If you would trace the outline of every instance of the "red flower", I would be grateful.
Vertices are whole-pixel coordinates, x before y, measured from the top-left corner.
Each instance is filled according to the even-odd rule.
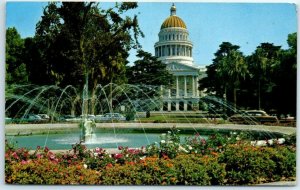
[[[136,164],[132,161],[127,163],[130,165],[132,165]]]
[[[19,159],[19,158],[16,152],[13,152],[12,155],[15,159]]]
[[[123,146],[118,146],[118,150],[123,150]]]
[[[110,168],[114,166],[110,163],[109,163],[105,166],[108,168]]]
[[[49,150],[48,146],[47,148],[46,146],[44,149],[44,152],[48,152]]]
[[[123,157],[123,154],[115,154],[114,157],[115,159],[119,159]]]

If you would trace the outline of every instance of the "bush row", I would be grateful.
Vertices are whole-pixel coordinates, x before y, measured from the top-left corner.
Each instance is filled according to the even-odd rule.
[[[272,146],[260,147],[253,146],[249,141],[243,140],[242,136],[235,134],[228,138],[217,134],[212,136],[208,139],[202,139],[198,133],[194,138],[186,139],[185,143],[179,143],[178,131],[174,130],[162,136],[159,144],[154,144],[138,149],[132,149],[125,147],[119,147],[120,153],[114,154],[107,153],[104,149],[98,148],[90,150],[80,143],[73,146],[72,151],[61,154],[55,154],[47,148],[42,149],[38,146],[35,152],[30,154],[29,151],[23,148],[16,148],[6,143],[5,162],[5,179],[6,183],[15,184],[88,184],[111,185],[245,185],[262,183],[283,180],[295,180],[296,172],[296,151],[295,144],[282,145],[274,144]]]

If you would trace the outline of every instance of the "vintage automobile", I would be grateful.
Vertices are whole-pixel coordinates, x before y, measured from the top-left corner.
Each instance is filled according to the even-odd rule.
[[[229,119],[230,122],[238,124],[275,124],[279,123],[279,121],[277,117],[268,115],[265,111],[259,110],[249,110],[245,111],[240,112],[242,113],[232,115]]]
[[[95,121],[108,121],[112,120],[125,121],[126,119],[124,116],[119,113],[105,113],[107,114],[102,115],[104,116],[96,117]]]

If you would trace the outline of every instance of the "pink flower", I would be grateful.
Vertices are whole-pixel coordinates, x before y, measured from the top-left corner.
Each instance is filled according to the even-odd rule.
[[[21,163],[23,165],[27,164],[28,162],[29,161],[22,160]]]
[[[19,158],[16,152],[13,152],[12,155],[15,159],[19,159]]]
[[[96,154],[97,153],[98,153],[102,151],[104,149],[97,147],[95,149]]]
[[[38,154],[36,155],[38,159],[42,158],[44,156],[40,154]]]
[[[121,154],[115,154],[114,157],[115,159],[119,159],[123,157],[123,155]]]

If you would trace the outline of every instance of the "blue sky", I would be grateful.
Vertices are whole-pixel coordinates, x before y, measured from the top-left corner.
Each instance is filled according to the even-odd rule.
[[[296,5],[287,3],[205,3],[193,2],[185,3],[175,2],[177,9],[177,16],[181,17],[186,24],[190,34],[190,39],[193,43],[193,55],[195,63],[199,65],[207,65],[211,64],[215,53],[222,42],[227,41],[240,46],[242,52],[246,55],[251,54],[260,43],[267,42],[282,46],[284,50],[288,47],[286,42],[288,33],[297,32],[297,20]],[[170,10],[171,2],[160,3],[156,2],[140,2],[138,8],[130,12],[129,15],[138,14],[140,26],[146,37],[140,40],[143,49],[153,54],[154,52],[154,43],[158,41],[158,33],[163,22],[170,14]],[[36,23],[41,19],[43,8],[48,4],[45,2],[8,2],[6,8],[6,27],[16,27],[22,37],[29,37],[34,35]],[[134,52],[132,51],[128,61],[132,62],[135,60]],[[105,9],[112,4],[105,3],[100,3]]]

